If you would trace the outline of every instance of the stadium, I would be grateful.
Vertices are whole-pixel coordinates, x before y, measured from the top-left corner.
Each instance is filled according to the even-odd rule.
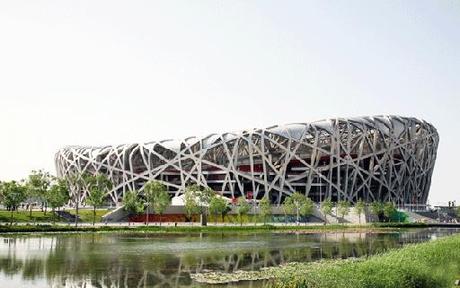
[[[64,178],[79,177],[85,173],[93,174],[100,173],[107,175],[114,187],[107,195],[107,202],[120,207],[124,193],[131,190],[142,191],[145,183],[150,180],[157,180],[165,184],[172,197],[181,195],[190,183],[208,187],[231,200],[241,196],[251,199],[260,199],[266,195],[274,205],[282,203],[286,196],[299,191],[318,203],[329,198],[333,201],[345,200],[353,203],[360,199],[367,202],[378,201],[390,201],[399,206],[426,204],[439,140],[438,131],[430,124],[417,118],[394,116],[374,116],[351,118],[336,118],[307,123],[299,123],[273,126],[263,129],[254,129],[210,135],[203,137],[189,137],[182,140],[167,140],[111,146],[92,147],[70,146],[59,150],[55,156],[57,175]],[[82,187],[71,187],[71,192],[79,202],[84,202],[87,191]]]

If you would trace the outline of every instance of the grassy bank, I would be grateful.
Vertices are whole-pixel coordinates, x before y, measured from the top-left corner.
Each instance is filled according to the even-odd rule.
[[[92,223],[93,221],[93,210],[91,209],[80,209],[78,214],[82,222],[87,223]],[[98,223],[102,222],[102,216],[106,214],[110,210],[106,209],[97,209],[96,211],[96,215],[95,222]],[[66,211],[70,212],[71,214],[76,215],[76,210],[74,209],[67,209]]]
[[[271,282],[271,286],[276,288],[299,287],[313,287],[317,288],[326,287],[351,287],[355,288],[366,287],[404,287],[408,288],[441,287],[452,287],[457,276],[460,272],[460,234],[426,243],[411,245],[363,260],[344,260],[333,262],[325,262],[317,264],[299,264],[288,266],[276,272],[276,278]]]
[[[53,214],[49,208],[46,213],[41,211],[33,211],[31,216],[29,211],[25,210],[14,211],[14,222],[19,223],[49,223],[53,222]],[[79,209],[79,216],[83,223],[92,223],[93,219],[93,210],[89,209]],[[4,210],[0,210],[0,223],[10,223],[11,213],[12,212]],[[97,209],[96,212],[96,223],[101,222],[102,220],[102,216],[106,214],[110,210],[104,209]],[[67,222],[67,220],[63,219],[56,215],[55,220],[57,222]],[[75,215],[75,209],[65,210]]]
[[[76,227],[72,225],[0,225],[0,233],[9,233],[40,232],[128,232],[151,233],[202,233],[249,232],[262,232],[289,231],[308,231],[312,232],[321,231],[333,231],[359,229],[367,229],[370,227],[344,227],[339,225],[317,226],[273,226],[269,225],[259,226],[184,226],[155,226],[151,225],[147,226],[95,226],[80,226]]]
[[[393,225],[389,226],[360,225],[323,225],[301,226],[275,226],[271,225],[245,226],[234,225],[230,226],[176,226],[156,226],[152,225],[146,226],[142,225],[134,226],[120,226],[116,225],[112,226],[80,226],[76,227],[72,224],[66,225],[11,225],[5,224],[0,226],[0,233],[22,233],[45,232],[128,232],[151,233],[225,233],[229,232],[246,233],[263,233],[267,232],[276,233],[306,233],[329,232],[369,232],[392,231],[408,228],[418,228],[429,227],[425,225],[401,225],[397,226]]]
[[[31,216],[29,211],[21,210],[19,211],[15,211],[13,212],[14,216],[14,222],[24,223],[47,222],[49,223],[53,221],[53,214],[50,210],[46,213],[39,211],[32,211],[32,215]],[[11,212],[9,211],[4,210],[0,210],[0,222],[7,223],[9,223],[11,218]],[[61,218],[56,216],[54,221],[59,222],[63,220]]]

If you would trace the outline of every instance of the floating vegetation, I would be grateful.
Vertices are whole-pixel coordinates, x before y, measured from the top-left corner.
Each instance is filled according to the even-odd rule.
[[[303,263],[292,262],[277,266],[271,267],[265,267],[255,271],[248,271],[238,270],[232,273],[215,271],[205,271],[201,273],[190,274],[191,278],[197,282],[208,284],[222,284],[233,283],[243,281],[249,281],[268,280],[277,278],[286,273],[292,273],[301,269],[314,269],[318,267],[338,262],[344,262],[348,263],[354,261],[360,261],[355,258],[351,258],[344,260],[327,260],[315,262]]]
[[[239,270],[232,273],[220,272],[212,271],[214,272],[207,272],[192,274],[190,275],[192,279],[199,283],[212,284],[221,284],[232,283],[242,281],[246,281],[267,280],[273,278],[273,274],[271,273],[274,267],[264,268],[258,271],[245,271]]]

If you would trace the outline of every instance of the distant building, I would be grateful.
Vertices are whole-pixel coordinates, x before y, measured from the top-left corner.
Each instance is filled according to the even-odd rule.
[[[429,123],[414,118],[394,116],[376,116],[372,117],[344,118],[329,119],[315,122],[273,126],[263,129],[255,129],[217,134],[211,134],[205,137],[191,137],[181,140],[168,140],[112,146],[94,147],[67,147],[58,151],[55,157],[57,173],[61,177],[78,177],[83,173],[102,173],[107,175],[114,185],[107,199],[117,206],[126,191],[137,189],[141,192],[145,183],[153,179],[163,182],[173,196],[178,196],[184,192],[186,186],[193,183],[209,187],[222,195],[231,199],[241,196],[251,199],[261,199],[266,194],[274,204],[280,204],[286,196],[296,191],[301,192],[317,202],[330,198],[334,201],[343,200],[354,202],[360,199],[367,201],[392,201],[398,205],[411,204],[426,204],[439,140],[437,130]],[[83,187],[71,186],[72,193],[81,193],[80,201],[87,197]]]

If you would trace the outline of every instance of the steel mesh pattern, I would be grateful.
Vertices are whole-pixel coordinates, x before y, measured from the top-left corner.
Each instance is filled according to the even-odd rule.
[[[439,138],[436,130],[431,124],[415,118],[392,116],[376,116],[353,118],[337,118],[308,123],[300,123],[219,134],[212,134],[203,138],[191,137],[185,139],[100,147],[66,147],[56,153],[55,159],[58,177],[78,177],[84,173],[104,173],[113,181],[113,190],[109,192],[108,199],[118,205],[126,191],[136,189],[140,191],[148,180],[155,179],[164,183],[175,197],[182,194],[188,184],[197,183],[211,188],[227,197],[233,198],[241,196],[258,199],[266,195],[276,204],[281,203],[285,196],[299,190],[318,202],[330,197],[333,201],[342,200],[354,202],[360,199],[367,201],[392,201],[398,204],[426,204]],[[86,194],[85,188],[72,185],[72,193],[80,193],[80,201],[84,201]]]

